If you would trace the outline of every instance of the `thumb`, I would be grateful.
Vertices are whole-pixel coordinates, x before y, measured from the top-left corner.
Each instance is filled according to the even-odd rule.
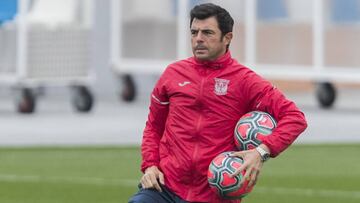
[[[164,176],[162,172],[159,172],[159,180],[162,185],[165,185]]]
[[[244,154],[244,152],[242,151],[235,151],[237,152],[233,152],[228,155],[231,157],[238,157],[243,158]]]

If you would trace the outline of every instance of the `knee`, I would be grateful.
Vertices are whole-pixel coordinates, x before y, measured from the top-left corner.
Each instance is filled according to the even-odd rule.
[[[132,198],[127,202],[130,203],[146,203],[146,201],[144,200],[133,198]]]
[[[129,203],[146,203],[146,200],[142,198],[139,196],[134,196],[130,198],[128,202]]]
[[[151,194],[145,193],[142,191],[140,191],[129,199],[128,203],[147,203],[158,202],[155,197],[154,198]]]

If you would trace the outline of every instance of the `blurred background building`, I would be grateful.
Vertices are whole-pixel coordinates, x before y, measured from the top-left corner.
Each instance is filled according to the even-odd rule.
[[[104,101],[115,101],[118,109],[127,104],[119,102],[119,100],[132,101],[138,100],[145,101],[140,108],[146,112],[146,103],[153,85],[167,64],[175,60],[191,56],[189,37],[189,11],[196,4],[211,2],[226,8],[235,19],[234,38],[231,47],[232,54],[239,62],[247,65],[267,78],[271,79],[281,90],[293,92],[298,100],[307,103],[314,96],[321,107],[332,107],[338,94],[337,88],[342,87],[348,88],[359,87],[360,75],[360,0],[188,0],[9,0],[0,0],[0,96],[7,102],[12,102],[8,99],[14,96],[15,106],[19,112],[29,112],[29,98],[35,101],[34,107],[41,99],[48,98],[53,101],[66,100],[79,112],[91,112],[93,107]]]
[[[112,36],[111,51],[111,65],[119,75],[124,75],[126,90],[134,90],[131,79],[128,74],[155,73],[159,74],[170,61],[191,55],[188,36],[188,10],[198,3],[212,2],[220,5],[229,10],[236,22],[234,27],[235,35],[231,45],[232,55],[242,63],[248,65],[266,77],[275,81],[286,81],[284,88],[295,87],[305,88],[309,86],[309,82],[317,87],[316,95],[321,106],[326,108],[332,106],[336,98],[336,89],[334,82],[346,83],[359,81],[359,68],[360,60],[357,56],[359,44],[359,0],[353,0],[338,1],[334,0],[299,1],[291,0],[275,0],[241,1],[231,0],[219,1],[213,0],[203,1],[180,1],[158,0],[145,3],[134,1],[112,1],[111,32]],[[131,100],[134,95],[129,95],[129,91],[125,91],[124,99]],[[297,83],[288,83],[295,80]],[[144,7],[139,6],[141,3]]]
[[[94,87],[96,94],[105,95],[116,95],[119,88],[118,76],[133,72],[139,74],[145,73],[160,74],[165,63],[155,63],[161,61],[167,62],[191,55],[187,37],[188,11],[196,4],[208,2],[216,3],[228,9],[235,19],[235,37],[231,47],[233,56],[243,63],[270,64],[280,67],[293,66],[291,70],[295,73],[300,70],[316,66],[333,67],[360,67],[360,59],[357,55],[360,41],[359,37],[360,11],[359,0],[320,0],[315,1],[307,0],[300,1],[292,0],[260,0],[256,1],[236,0],[225,0],[221,1],[211,0],[153,0],[144,2],[140,0],[127,1],[95,0],[69,0],[65,1],[55,0],[44,1],[40,0],[19,1],[15,0],[2,0],[0,4],[0,22],[2,26],[0,64],[1,76],[15,70],[17,47],[15,42],[19,40],[14,34],[8,33],[6,24],[16,23],[22,2],[27,2],[27,21],[29,25],[35,24],[44,26],[48,26],[47,32],[38,28],[30,30],[28,37],[29,49],[25,65],[29,66],[25,71],[29,77],[75,77],[84,76],[93,69],[97,78]],[[53,53],[64,56],[53,60],[52,64],[45,62],[39,65],[41,59],[49,61],[49,56],[44,56],[39,52],[49,53],[48,46],[35,41],[39,40],[55,47],[62,45],[67,47],[60,38],[49,39],[52,34],[48,30],[68,23],[68,31],[61,30],[70,37],[78,27],[87,26],[90,32],[79,39],[86,39],[81,46],[74,44],[77,40],[71,41],[73,47],[63,53]],[[249,32],[246,23],[249,19],[249,2],[255,2],[256,8],[254,12],[256,24],[253,32]],[[323,27],[320,31],[322,42],[317,45],[314,23],[319,14]],[[79,49],[87,49],[83,44],[87,42],[88,55],[83,56],[82,68],[75,67],[81,54]],[[122,59],[142,59],[145,64],[120,64]],[[321,2],[321,13],[317,13],[315,2]],[[247,35],[253,35],[254,42],[248,42]],[[63,60],[71,65],[66,67],[60,67]],[[185,20],[179,22],[179,14]],[[152,65],[159,66],[154,72]],[[125,82],[129,82],[129,77],[124,77]],[[288,79],[280,76],[275,79]],[[313,77],[322,83],[321,78]],[[121,25],[112,24],[114,20]],[[121,28],[120,33],[113,30]],[[78,58],[68,58],[74,55]],[[120,43],[119,47],[113,43]],[[117,53],[111,53],[115,49]],[[110,37],[114,32],[115,36]]]

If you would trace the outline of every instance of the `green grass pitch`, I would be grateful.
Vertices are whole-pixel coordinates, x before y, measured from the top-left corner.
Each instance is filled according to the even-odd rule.
[[[137,191],[137,183],[141,175],[139,171],[140,159],[140,152],[138,147],[75,147],[53,148],[0,148],[0,203],[120,203],[127,202],[128,198]],[[349,203],[360,203],[360,143],[351,145],[295,145],[277,158],[266,163],[258,182],[252,193],[245,198],[243,202],[248,203]]]

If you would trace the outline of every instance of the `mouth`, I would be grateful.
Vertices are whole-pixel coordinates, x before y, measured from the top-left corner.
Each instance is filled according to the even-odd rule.
[[[196,53],[200,53],[200,54],[205,52],[208,51],[206,47],[196,47],[195,50]]]
[[[203,51],[207,50],[207,48],[203,46],[196,46],[195,49],[195,51]]]

